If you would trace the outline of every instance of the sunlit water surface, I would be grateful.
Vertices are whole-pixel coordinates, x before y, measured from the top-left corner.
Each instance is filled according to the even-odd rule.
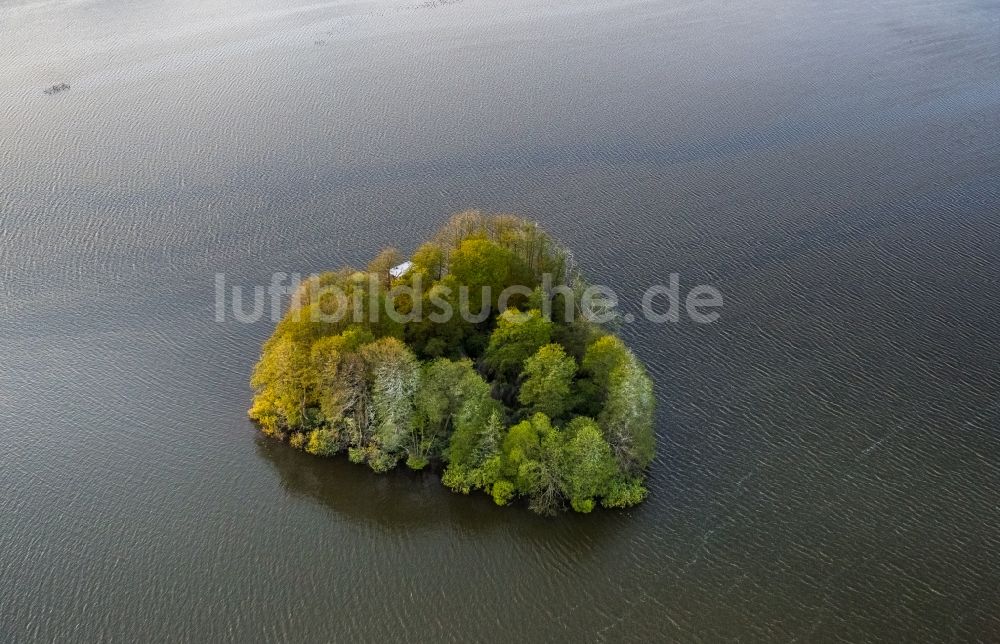
[[[996,641],[1000,632],[1000,7],[995,0],[554,2],[511,0],[345,2],[180,0],[1,1],[0,18],[0,641],[355,640],[548,641]],[[725,295],[722,319],[714,325],[634,323],[621,330],[657,382],[659,448],[648,501],[637,509],[548,520],[444,491],[435,477],[401,473],[380,477],[340,460],[318,460],[257,436],[247,419],[249,373],[271,326],[214,323],[214,274],[224,272],[231,284],[265,284],[272,273],[362,264],[384,244],[410,250],[455,210],[513,211],[538,220],[573,248],[589,279],[617,287],[625,310],[635,312],[643,289],[677,271],[683,288],[711,283]]]

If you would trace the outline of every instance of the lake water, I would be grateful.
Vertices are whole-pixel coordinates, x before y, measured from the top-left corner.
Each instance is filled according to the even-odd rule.
[[[1000,626],[1000,3],[994,0],[799,1],[459,1],[1,0],[0,25],[0,641],[354,640],[497,641],[998,641]],[[722,317],[715,325],[634,323],[621,330],[657,382],[659,447],[646,504],[628,511],[547,519],[445,491],[434,475],[375,475],[341,460],[317,460],[259,436],[246,418],[249,374],[271,324],[214,323],[214,274],[223,271],[231,284],[266,284],[274,270],[299,273],[364,262],[385,244],[410,250],[453,212],[472,207],[535,218],[573,248],[589,280],[617,287],[624,311],[637,311],[642,290],[678,272],[683,289],[710,283],[724,294]]]

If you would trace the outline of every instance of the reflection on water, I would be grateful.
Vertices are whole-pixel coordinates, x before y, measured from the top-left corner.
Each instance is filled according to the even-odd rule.
[[[464,496],[450,492],[441,485],[439,474],[434,472],[414,472],[401,466],[389,474],[377,474],[362,466],[352,464],[344,458],[319,458],[289,447],[285,444],[259,435],[255,441],[259,457],[271,464],[280,475],[283,487],[292,496],[303,497],[319,503],[351,522],[372,523],[387,531],[405,533],[416,529],[446,526],[470,534],[510,529],[512,512],[523,512],[523,508],[497,508],[489,497],[480,494]],[[606,511],[581,521],[579,517],[557,523],[543,518],[514,523],[518,529],[512,534],[531,539],[569,538],[574,531],[585,530],[588,539],[596,543],[610,537],[623,519]]]
[[[261,436],[256,439],[257,454],[274,467],[281,477],[281,483],[291,495],[304,497],[317,502],[343,516],[347,521],[373,522],[390,531],[407,531],[445,522],[456,522],[466,531],[488,530],[504,524],[507,517],[491,508],[489,503],[478,503],[465,499],[457,501],[461,512],[451,512],[453,494],[441,493],[439,477],[433,473],[414,473],[404,468],[387,475],[377,475],[364,467],[351,464],[344,458],[321,459],[288,447],[282,443]]]

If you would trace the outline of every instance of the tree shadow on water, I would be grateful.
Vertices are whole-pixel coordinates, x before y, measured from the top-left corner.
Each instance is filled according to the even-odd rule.
[[[593,546],[610,537],[630,519],[625,512],[597,511],[587,516],[566,511],[555,517],[541,517],[530,512],[524,504],[497,507],[490,497],[480,492],[464,495],[452,492],[441,484],[439,471],[414,472],[401,465],[391,472],[377,475],[365,466],[350,463],[343,455],[330,458],[316,457],[259,434],[255,439],[258,455],[274,467],[284,488],[291,496],[305,498],[318,503],[352,522],[375,525],[384,530],[404,532],[425,529],[445,529],[462,533],[506,533],[532,541],[538,540],[550,544],[554,540]]]

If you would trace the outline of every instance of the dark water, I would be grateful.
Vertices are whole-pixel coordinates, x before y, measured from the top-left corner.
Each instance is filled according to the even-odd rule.
[[[354,640],[797,641],[999,641],[1000,626],[1000,3],[985,0],[858,2],[431,1],[426,2],[2,1],[0,13],[0,641]],[[309,271],[364,261],[383,244],[411,248],[453,211],[470,207],[534,217],[573,247],[590,280],[618,287],[626,310],[635,311],[641,291],[678,271],[684,288],[708,282],[725,294],[722,320],[712,326],[633,324],[622,330],[657,380],[659,446],[648,503],[632,511],[548,520],[446,492],[433,477],[378,476],[342,461],[319,461],[258,437],[246,419],[248,375],[270,324],[213,323],[214,273],[238,284],[265,283],[273,271]]]

